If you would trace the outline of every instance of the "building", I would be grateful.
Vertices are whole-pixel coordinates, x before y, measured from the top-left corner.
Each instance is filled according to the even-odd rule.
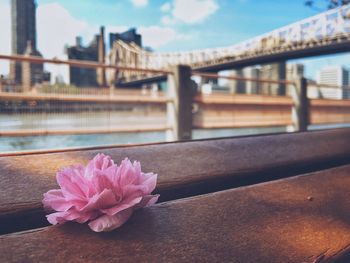
[[[349,70],[339,65],[334,66],[328,66],[323,68],[317,72],[317,83],[319,86],[319,97],[328,98],[338,99],[345,98],[350,98],[349,93],[347,89],[349,85]],[[324,87],[321,86],[324,85]]]
[[[260,90],[261,83],[260,83],[256,81],[246,81],[245,86],[246,93],[251,94],[258,94]],[[259,79],[260,75],[260,68],[256,67],[249,67],[244,69],[244,77],[252,79]]]
[[[132,42],[136,44],[137,46],[142,47],[142,37],[141,35],[136,33],[136,29],[134,28],[129,29],[129,30],[122,33],[110,33],[109,36],[109,40],[110,48],[112,48],[115,41],[120,40],[127,43],[131,43]]]
[[[265,83],[260,82],[256,81],[246,80],[239,80],[229,80],[228,85],[231,93],[261,94],[278,95],[286,95],[286,88],[285,84]],[[239,78],[256,79],[267,79],[278,80],[286,78],[286,62],[276,63],[272,64],[264,65],[260,67],[248,67],[243,69],[239,69],[230,71],[230,76]]]
[[[282,80],[286,79],[286,63],[284,62],[276,62],[278,63],[266,64],[268,65],[263,65],[260,70],[260,77],[261,79],[274,80]],[[261,89],[262,94],[277,95],[285,95],[286,93],[286,85],[282,83],[277,84],[273,83],[260,83]]]
[[[245,93],[246,89],[246,85],[245,81],[239,80],[229,80],[228,83],[230,93]],[[236,69],[238,70],[234,70],[230,71],[229,76],[231,77],[235,77],[240,78],[244,77],[244,73],[242,69]]]
[[[12,54],[16,54],[23,55],[26,53],[33,56],[41,56],[40,52],[37,50],[36,39],[36,4],[34,0],[11,0],[11,16],[12,50]],[[27,78],[24,82],[32,85],[36,83],[41,83],[43,76],[43,65],[38,64],[34,64],[30,66],[31,71],[24,70],[27,72],[26,77]],[[10,67],[10,78],[14,80],[18,84],[22,84],[23,79],[22,76],[23,71],[21,62],[11,62]]]
[[[317,72],[317,83],[321,84],[339,86],[348,86],[349,84],[349,71],[343,67],[341,66],[328,66],[321,69],[321,70]]]
[[[23,62],[21,63],[21,67],[22,73],[21,71],[22,79],[22,91],[27,92],[29,92],[33,86],[34,85],[38,83],[43,83],[45,74],[43,68],[43,64],[31,63],[27,62]],[[42,56],[34,49],[30,40],[27,41],[27,46],[24,55],[27,56]]]
[[[287,72],[286,74],[287,80],[291,80],[291,81],[297,78],[300,78],[304,76],[304,65],[302,64],[287,64],[286,70]]]
[[[305,77],[304,76],[304,65],[302,64],[298,64],[287,64],[286,69],[286,79],[290,81],[293,81],[299,78]],[[287,89],[286,94],[289,96],[293,95],[292,94],[292,89],[295,87],[292,85],[287,85]]]
[[[67,47],[66,52],[69,60],[78,60],[93,61],[103,63],[105,62],[105,54],[104,31],[104,27],[100,27],[100,34],[97,34],[87,47],[83,47],[81,37],[77,37],[75,46]],[[96,69],[70,66],[69,71],[69,78],[70,84],[74,85],[78,87],[95,87],[99,86],[101,87],[106,86],[106,78],[104,69]]]

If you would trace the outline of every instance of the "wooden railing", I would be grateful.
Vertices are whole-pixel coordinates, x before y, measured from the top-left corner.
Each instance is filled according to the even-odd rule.
[[[157,105],[166,116],[166,123],[151,126],[143,125],[138,126],[125,124],[118,127],[100,128],[95,127],[76,129],[52,129],[38,130],[34,129],[22,130],[0,130],[0,136],[50,135],[65,134],[81,134],[127,132],[165,131],[167,135],[167,140],[187,140],[192,138],[192,129],[199,129],[286,126],[295,131],[306,131],[309,125],[318,124],[328,124],[350,122],[350,100],[331,100],[311,99],[307,97],[307,81],[303,78],[291,80],[278,80],[224,76],[216,74],[192,71],[190,67],[182,65],[175,66],[170,70],[158,70],[122,67],[79,60],[67,61],[15,55],[15,56],[0,55],[0,59],[19,61],[30,63],[49,63],[87,68],[102,68],[114,70],[118,70],[148,72],[156,74],[167,74],[167,93],[157,92],[156,96],[139,92],[122,92],[113,86],[109,88],[78,90],[82,94],[43,93],[34,89],[27,92],[0,92],[0,101],[31,103],[36,102],[61,103],[87,103],[113,105],[125,104],[136,105]],[[230,80],[282,85],[289,85],[291,97],[255,94],[212,94],[208,95],[198,92],[194,83],[191,79],[192,75],[210,79],[217,79],[221,78]],[[322,88],[335,88],[323,84]]]

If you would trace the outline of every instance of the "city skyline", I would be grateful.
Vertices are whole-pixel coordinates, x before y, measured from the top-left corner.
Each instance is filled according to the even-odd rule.
[[[181,5],[182,0],[168,1],[148,1],[144,0],[122,1],[113,4],[115,8],[121,15],[110,18],[108,9],[107,14],[98,20],[96,17],[103,7],[111,6],[113,1],[102,0],[95,12],[86,12],[91,6],[91,1],[74,1],[74,4],[64,0],[59,1],[45,0],[39,0],[38,5],[37,17],[38,23],[38,48],[44,56],[50,58],[55,57],[62,58],[64,54],[64,46],[73,44],[76,36],[82,36],[84,45],[91,41],[93,37],[98,31],[99,26],[105,24],[107,37],[110,32],[121,32],[134,25],[142,35],[145,45],[160,51],[193,49],[195,47],[199,48],[231,45],[278,27],[318,13],[304,6],[302,1],[295,1],[298,3],[271,4],[271,1],[262,1],[258,4],[250,0],[225,1],[203,0],[194,0],[188,1],[189,6],[200,3],[211,10],[201,9],[203,16],[195,15],[191,18],[185,17],[186,13]],[[247,10],[254,5],[264,7],[263,2],[265,2],[266,6],[271,12],[283,6],[283,10],[287,8],[292,10],[298,8],[298,14],[288,11],[283,19],[277,12],[273,21],[265,15],[258,15],[252,22],[256,21],[256,26],[241,23],[239,27],[235,26],[229,31],[225,30],[231,34],[223,34],[219,26],[216,31],[210,30],[213,25],[224,24],[229,20],[233,22],[239,17],[251,17]],[[288,61],[290,63],[305,63],[306,76],[315,78],[316,71],[324,66],[337,64],[349,67],[347,61],[350,57],[349,53],[344,54]],[[9,1],[3,1],[0,5],[0,28],[4,33],[5,38],[0,45],[0,53],[9,54],[10,28],[4,28],[10,21],[5,21],[8,14],[4,15],[9,7]],[[53,24],[63,19],[73,27],[58,28],[58,30],[52,30]],[[198,41],[198,34],[187,32],[205,27],[209,29],[200,31],[203,41]],[[0,74],[8,74],[8,68],[1,61],[0,68]],[[130,19],[131,15],[126,16],[124,9],[131,13],[144,14],[139,16],[135,16],[131,24]],[[144,16],[152,12],[156,15],[145,20]],[[207,34],[215,34],[221,35],[213,40]],[[174,32],[179,39],[169,38]],[[221,16],[223,20],[218,22],[217,16]],[[262,18],[266,23],[258,23]],[[227,11],[230,6],[233,14]],[[51,24],[43,23],[52,20]],[[246,11],[238,15],[240,10]],[[117,19],[119,24],[115,23]]]

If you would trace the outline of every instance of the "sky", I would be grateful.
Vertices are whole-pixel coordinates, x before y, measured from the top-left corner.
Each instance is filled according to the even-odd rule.
[[[231,45],[316,14],[321,10],[325,10],[325,6],[319,6],[318,10],[312,9],[304,5],[305,0],[166,0],[51,0],[37,0],[37,45],[40,52],[47,58],[57,57],[64,58],[64,45],[74,45],[76,35],[82,36],[84,45],[89,43],[102,25],[106,26],[106,32],[121,32],[135,26],[142,35],[144,45],[152,47],[155,51],[177,51],[226,46]],[[10,0],[0,0],[0,54],[10,54]],[[313,77],[319,68],[325,65],[336,64],[343,64],[348,67],[350,54],[300,60],[306,65],[306,76]],[[0,61],[0,74],[8,74],[8,67],[6,63]],[[318,1],[322,3],[326,1]]]

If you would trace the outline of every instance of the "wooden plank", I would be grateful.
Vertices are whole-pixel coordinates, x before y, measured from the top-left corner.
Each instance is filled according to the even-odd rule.
[[[93,134],[98,135],[98,134],[121,133],[128,133],[149,132],[153,132],[166,131],[172,128],[164,125],[157,125],[151,124],[153,125],[140,125],[136,126],[136,125],[113,127],[99,128],[89,128],[67,129],[41,129],[43,130],[35,129],[31,129],[9,130],[0,130],[0,136],[9,136],[13,137],[32,136],[55,135],[89,134]]]
[[[273,126],[287,126],[292,124],[296,124],[296,119],[297,112],[292,106],[292,100],[288,97],[267,96],[257,95],[239,95],[229,96],[225,95],[206,95],[196,96],[194,101],[199,105],[198,110],[194,115],[194,127],[199,128],[229,128]],[[310,124],[323,124],[346,123],[350,123],[350,100],[328,100],[312,99],[305,102],[305,88],[304,86],[303,100],[299,101],[304,105],[299,113],[302,120],[302,124],[304,131],[306,126],[306,119],[309,119]],[[304,103],[309,104],[310,109],[306,112]],[[299,90],[304,81],[300,80]]]
[[[196,195],[274,179],[335,166],[340,164],[349,163],[350,157],[350,129],[331,130],[303,133],[257,136],[196,141],[139,146],[108,148],[16,156],[0,157],[0,184],[2,189],[0,193],[0,233],[22,230],[46,224],[41,206],[42,194],[52,188],[56,188],[55,173],[59,168],[78,163],[85,163],[99,152],[111,155],[113,159],[119,162],[126,157],[141,161],[144,171],[152,171],[158,174],[158,185],[156,192],[161,194],[161,201]]]
[[[287,120],[279,120],[261,119],[263,120],[256,118],[258,119],[244,121],[240,122],[232,121],[229,122],[225,121],[205,122],[201,121],[197,121],[193,127],[199,129],[215,129],[244,128],[273,127],[280,127],[292,125],[292,122],[291,122]]]
[[[350,190],[350,165],[340,167],[315,173],[248,187],[244,187],[160,204],[137,211],[125,225],[110,233],[94,233],[85,225],[70,223],[62,226],[48,227],[31,231],[0,236],[0,262],[46,262],[49,258],[51,262],[208,262],[285,263],[306,262],[310,263],[349,262],[350,256]]]
[[[257,95],[253,95],[233,94],[235,95],[229,94],[215,94],[207,95],[201,94],[203,95],[198,95],[194,98],[194,102],[202,104],[217,105],[233,104],[238,105],[255,105],[278,106],[292,106],[293,104],[291,97],[279,96]]]
[[[199,110],[194,115],[194,127],[215,127],[219,128],[236,127],[240,127],[285,126],[292,124],[291,113],[291,107],[286,105],[283,106],[279,105],[254,105],[230,104],[232,105],[224,104],[219,105],[206,104],[200,105]]]
[[[350,108],[350,100],[348,99],[341,100],[325,99],[311,99],[310,102],[310,106],[313,107],[327,107],[325,108],[333,107],[340,108],[338,107]]]
[[[310,100],[311,106],[310,116],[310,120],[312,124],[316,124],[339,123],[350,123],[350,100],[319,100],[313,99],[315,100]]]
[[[109,103],[128,103],[163,104],[169,102],[169,99],[162,97],[152,97],[148,95],[143,96],[141,95],[117,95],[113,96],[105,95],[84,95],[54,94],[40,94],[30,93],[0,92],[0,100],[17,100],[51,101],[79,102]]]

